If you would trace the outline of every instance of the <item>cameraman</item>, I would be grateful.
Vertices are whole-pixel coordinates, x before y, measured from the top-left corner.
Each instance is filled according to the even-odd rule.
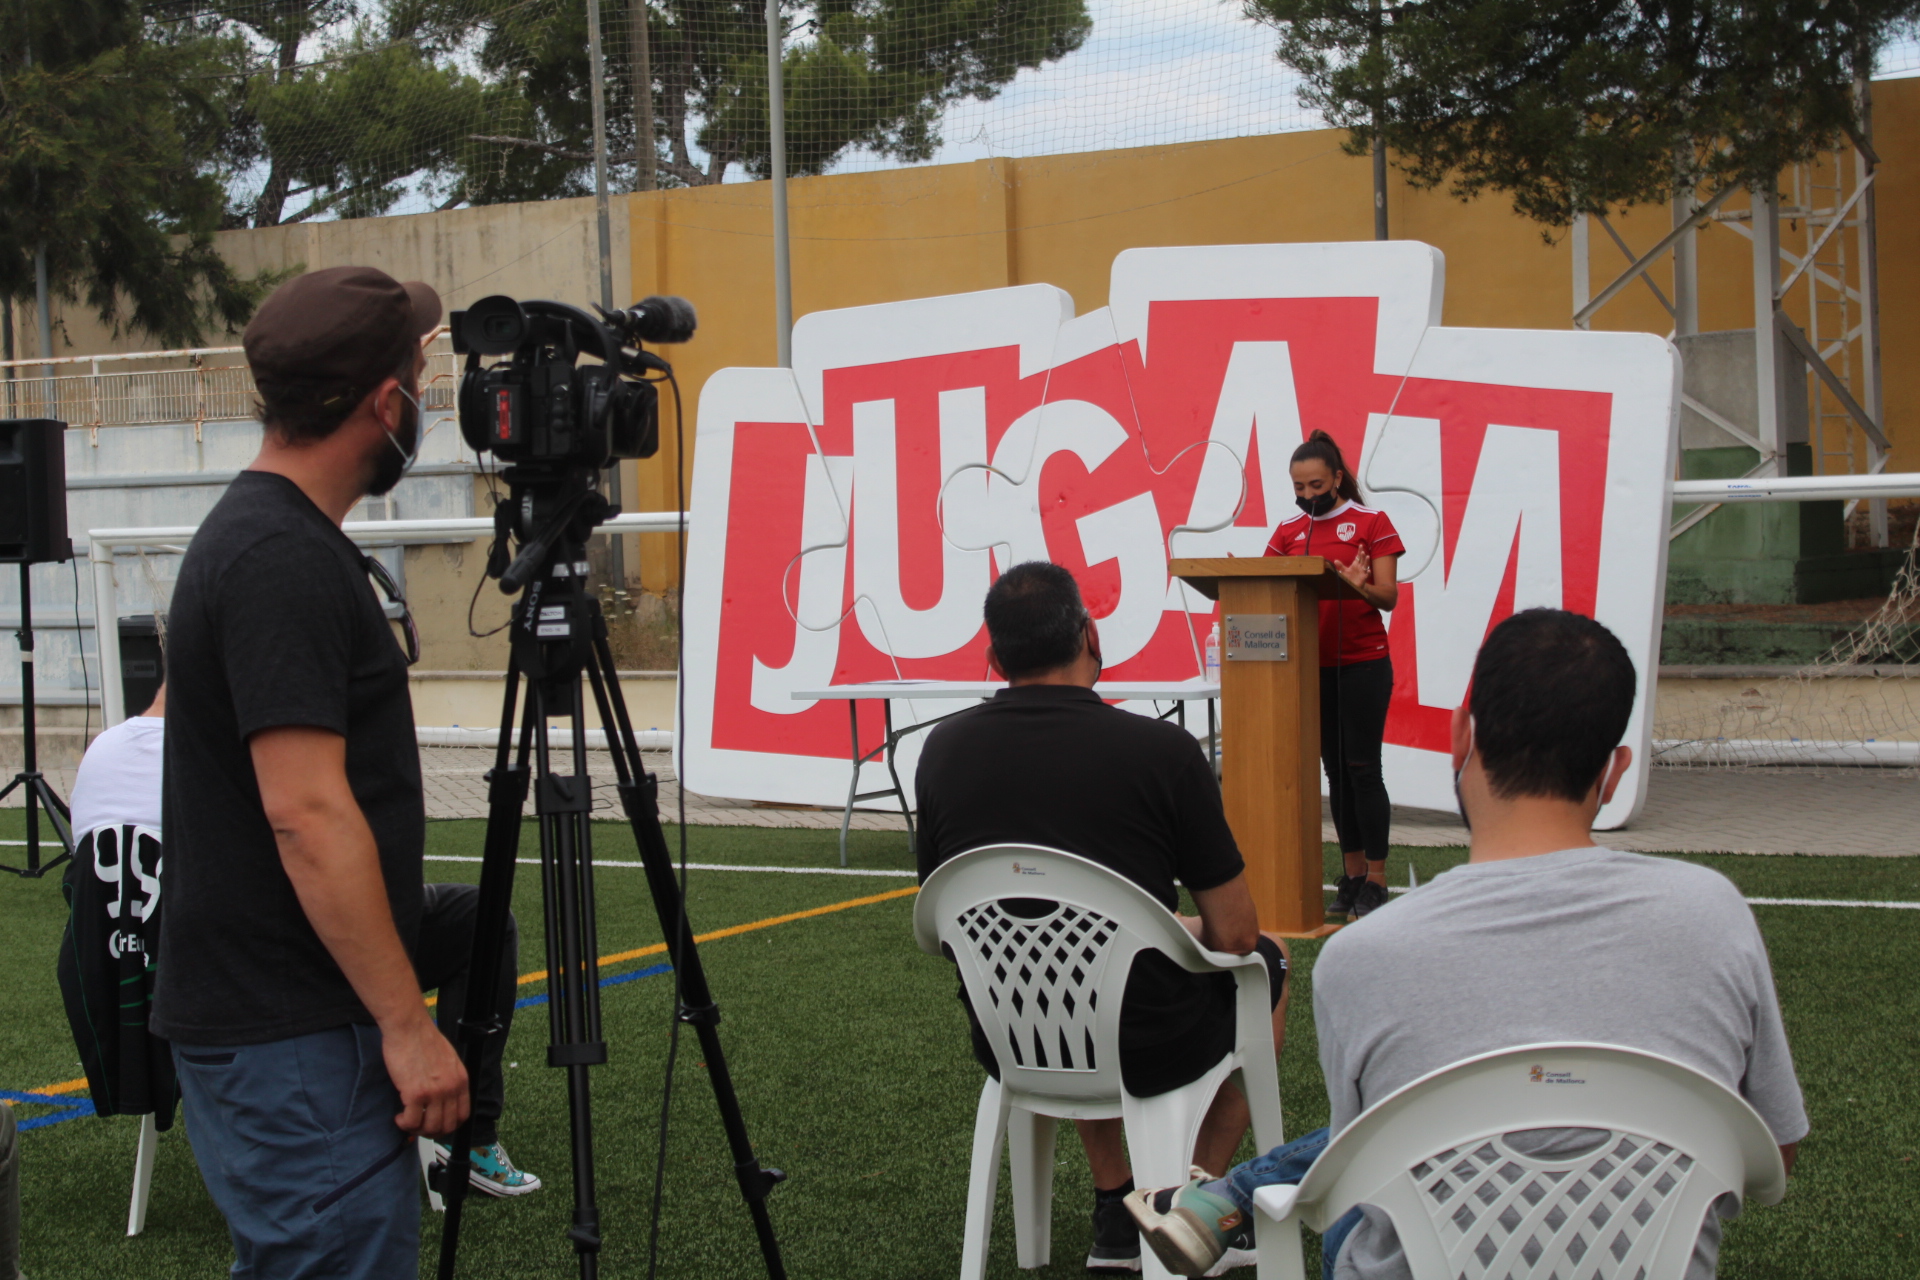
[[[401,284],[373,268],[332,268],[292,279],[262,305],[243,336],[266,427],[260,452],[207,516],[185,555],[171,606],[161,955],[152,1030],[172,1041],[195,1160],[234,1237],[236,1277],[415,1277],[420,1210],[413,1137],[450,1134],[469,1113],[467,1073],[421,1001],[422,975],[432,978],[450,1004],[472,933],[472,886],[423,886],[424,798],[404,653],[368,578],[376,568],[338,528],[361,497],[391,491],[418,450],[421,341],[439,321],[440,301],[426,284]],[[498,1112],[501,1032],[492,1037],[490,1075],[474,1092],[481,1121]],[[517,964],[508,955],[496,1001],[510,1015]],[[514,1169],[520,1191],[539,1184]]]

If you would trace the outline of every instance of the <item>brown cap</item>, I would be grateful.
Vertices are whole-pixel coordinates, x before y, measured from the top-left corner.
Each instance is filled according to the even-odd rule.
[[[245,330],[242,343],[257,386],[268,396],[295,396],[329,400],[344,395],[357,400],[399,368],[409,349],[438,324],[442,307],[437,293],[424,282],[401,283],[374,267],[337,267],[306,273],[280,286],[262,304]]]

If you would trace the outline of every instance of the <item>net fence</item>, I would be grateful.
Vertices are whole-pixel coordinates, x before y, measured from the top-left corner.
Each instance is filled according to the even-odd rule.
[[[1820,770],[1893,769],[1920,778],[1920,525],[1889,595],[1873,614],[1806,666],[1776,673],[1759,670],[1739,672],[1737,678],[1689,681],[1695,688],[1684,692],[1664,686],[1656,703],[1654,763],[1667,766],[1701,768],[1789,767]]]
[[[589,0],[156,0],[148,10],[156,37],[194,52],[195,83],[218,108],[224,125],[204,140],[208,166],[226,185],[232,226],[257,226],[585,195],[594,189]],[[1299,78],[1275,58],[1276,31],[1247,17],[1241,0],[875,0],[856,5],[783,0],[786,138],[792,174],[841,173],[1001,156],[1014,158],[1222,139],[1322,127],[1298,99]],[[613,191],[752,180],[767,175],[770,154],[765,7],[745,0],[597,0],[607,144]],[[1920,42],[1906,38],[1882,51],[1882,75],[1920,74]]]
[[[233,226],[258,226],[591,194],[593,146],[589,0],[161,0],[150,12],[156,37],[196,52],[197,81],[225,115],[226,127],[206,142],[209,166],[225,181]],[[1221,139],[1320,126],[1296,101],[1296,77],[1276,60],[1274,31],[1244,16],[1239,0],[877,0],[858,6],[783,2],[786,139],[790,174],[838,173],[998,156],[1019,157]],[[607,149],[614,192],[751,180],[767,175],[770,149],[765,7],[735,0],[598,0]]]

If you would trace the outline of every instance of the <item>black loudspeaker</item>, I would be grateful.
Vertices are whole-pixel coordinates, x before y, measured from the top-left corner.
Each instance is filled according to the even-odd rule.
[[[67,525],[64,442],[65,423],[48,419],[0,420],[0,563],[32,564],[71,560],[73,553]]]
[[[155,615],[135,615],[118,618],[124,710],[127,716],[138,715],[151,704],[165,678],[164,654],[160,638],[163,620]]]

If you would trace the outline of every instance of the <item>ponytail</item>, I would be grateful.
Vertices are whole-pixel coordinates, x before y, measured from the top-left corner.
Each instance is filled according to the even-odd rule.
[[[1341,499],[1358,503],[1360,495],[1354,474],[1347,464],[1340,448],[1331,435],[1324,430],[1317,429],[1292,453],[1290,463],[1295,464],[1310,460],[1319,460],[1340,477],[1337,491]]]

